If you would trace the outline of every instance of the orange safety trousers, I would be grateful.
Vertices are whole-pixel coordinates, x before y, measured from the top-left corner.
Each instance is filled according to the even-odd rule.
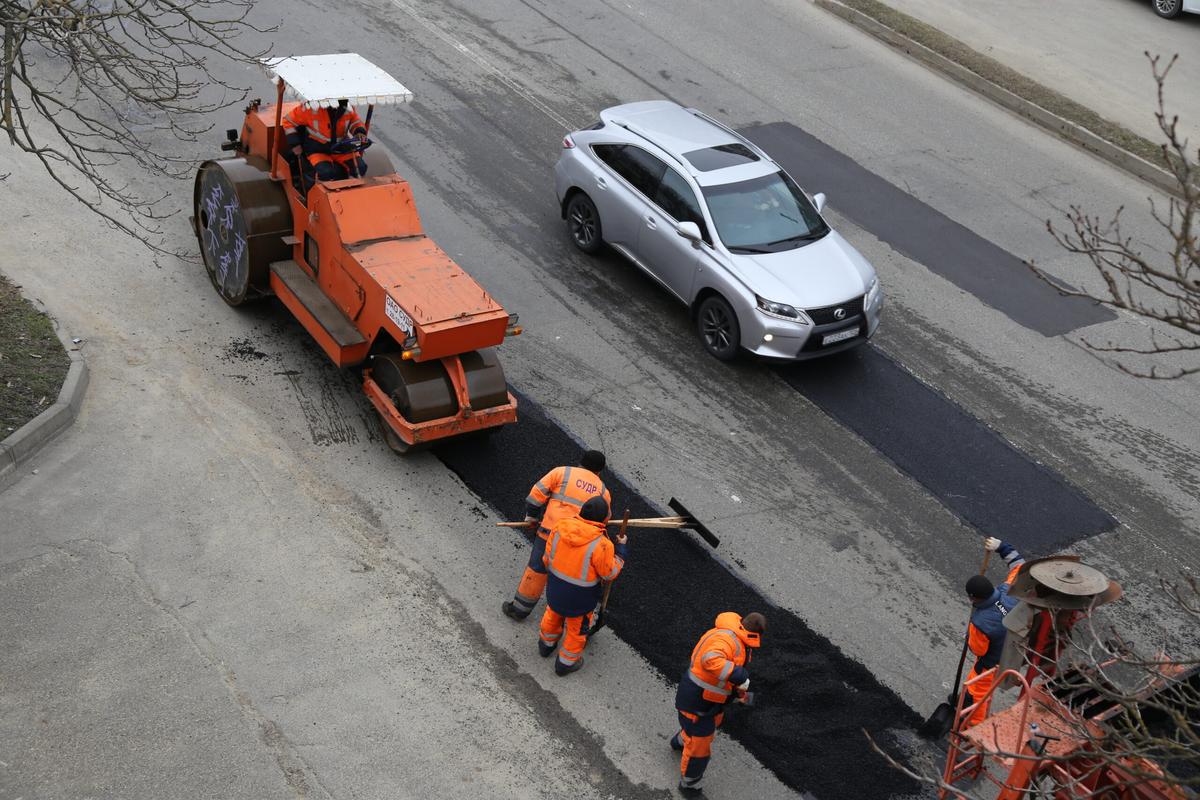
[[[335,154],[317,153],[311,153],[307,155],[308,162],[315,167],[318,163],[329,162],[337,164],[348,169],[353,161],[361,156],[356,153]]]
[[[591,628],[593,613],[575,617],[565,617],[557,613],[547,605],[544,611],[540,626],[540,640],[548,647],[554,647],[562,637],[562,642],[557,658],[565,665],[571,665],[578,661],[587,645],[587,633]]]
[[[513,599],[513,606],[518,609],[522,616],[527,616],[537,604],[544,593],[548,578],[548,572],[543,560],[547,542],[545,538],[539,536],[534,540],[529,561],[520,580]]]
[[[723,711],[713,715],[700,715],[677,709],[680,725],[680,731],[676,736],[683,746],[680,767],[682,780],[685,785],[698,785],[711,759],[712,745],[717,730],[723,722]]]
[[[996,679],[996,673],[994,669],[989,669],[981,679],[967,687],[970,696],[973,702],[988,695]],[[972,727],[983,721],[988,715],[991,700],[990,697],[976,708],[965,725],[966,728]],[[973,667],[968,676],[967,681],[974,680],[978,673]]]

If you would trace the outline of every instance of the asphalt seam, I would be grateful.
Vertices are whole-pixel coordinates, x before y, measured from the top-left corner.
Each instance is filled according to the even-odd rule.
[[[89,371],[80,349],[63,334],[56,322],[54,328],[71,362],[57,399],[51,406],[0,442],[0,489],[7,487],[17,479],[21,467],[40,452],[59,434],[72,425],[78,415],[89,380]]]
[[[872,17],[837,0],[812,0],[816,6],[839,17],[881,41],[899,50],[918,62],[1020,116],[1024,119],[1085,151],[1167,193],[1178,197],[1183,193],[1174,175],[1074,122],[1064,118],[1018,95]]]

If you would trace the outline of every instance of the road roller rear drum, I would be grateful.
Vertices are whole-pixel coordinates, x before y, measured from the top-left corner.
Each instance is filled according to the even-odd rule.
[[[371,362],[373,379],[388,396],[404,418],[412,424],[455,416],[460,411],[453,383],[442,361],[416,362],[402,359],[396,352],[375,356]],[[504,405],[509,401],[503,370],[493,347],[460,355],[466,380],[470,406],[473,411]]]
[[[271,179],[265,160],[252,157],[203,162],[195,181],[193,222],[208,275],[219,295],[233,307],[269,294],[269,266],[271,262],[290,258],[292,248],[284,240],[292,234],[293,224],[290,206],[281,184]]]

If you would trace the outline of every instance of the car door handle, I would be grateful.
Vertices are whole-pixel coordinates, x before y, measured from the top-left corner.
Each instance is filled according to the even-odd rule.
[[[657,229],[657,223],[656,219],[652,216],[647,216],[646,219],[647,227],[651,229]]]

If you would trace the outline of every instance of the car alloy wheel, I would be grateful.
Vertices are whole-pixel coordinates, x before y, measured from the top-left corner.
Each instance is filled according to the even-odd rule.
[[[734,311],[724,299],[718,296],[711,296],[702,303],[697,313],[697,330],[702,342],[709,353],[720,360],[729,361],[737,356],[740,346],[740,328]]]
[[[574,196],[568,204],[567,213],[567,221],[572,240],[578,249],[589,254],[594,254],[599,250],[602,244],[601,232],[602,230],[598,211],[594,204],[586,194],[580,193]]]
[[[1182,0],[1153,0],[1153,7],[1155,11],[1160,17],[1169,18],[1177,17],[1182,12]]]

